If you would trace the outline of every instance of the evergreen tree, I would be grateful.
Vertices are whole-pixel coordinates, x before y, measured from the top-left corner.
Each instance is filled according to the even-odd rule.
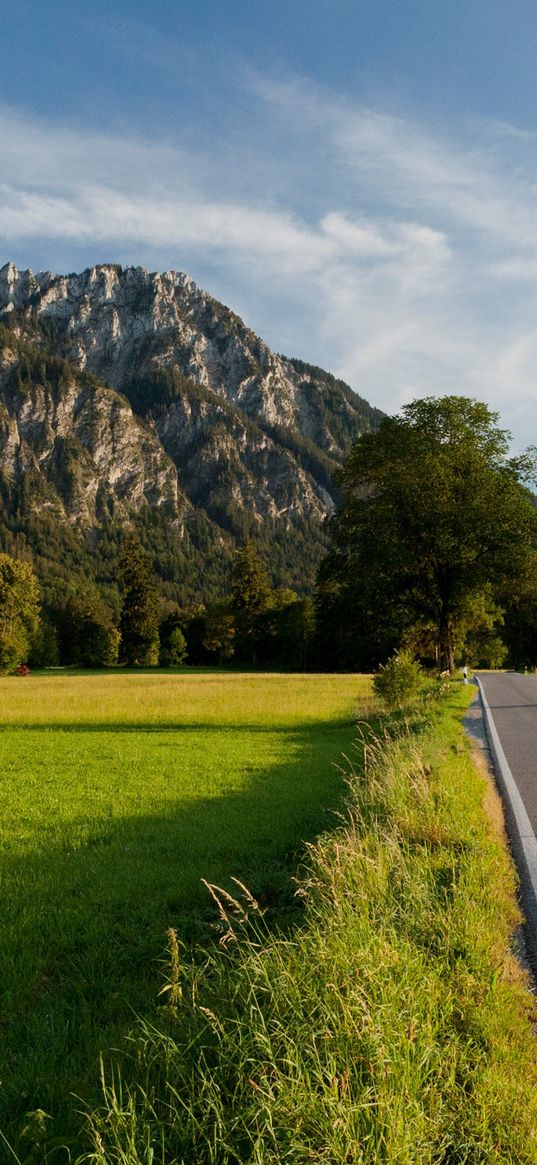
[[[123,595],[120,625],[120,661],[130,666],[154,666],[158,664],[159,650],[159,603],[156,585],[151,572],[148,559],[135,539],[130,539],[125,546],[119,562],[119,580]]]
[[[187,659],[187,649],[186,640],[183,632],[179,626],[175,626],[171,631],[165,644],[161,645],[159,661],[160,665],[166,667],[183,665]]]
[[[262,633],[262,617],[270,604],[271,592],[267,571],[258,555],[251,539],[247,539],[242,548],[236,552],[232,567],[230,593],[230,608],[234,617],[236,632],[236,650],[238,657],[257,663],[257,646]]]

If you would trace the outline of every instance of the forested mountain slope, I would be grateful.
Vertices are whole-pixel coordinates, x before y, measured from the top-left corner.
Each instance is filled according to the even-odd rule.
[[[359,432],[377,425],[381,416],[346,385],[318,368],[273,353],[237,316],[202,290],[185,274],[103,265],[67,276],[18,270],[11,262],[0,269],[0,541],[3,549],[31,555],[46,586],[53,589],[75,571],[106,585],[113,577],[113,564],[124,533],[135,528],[150,551],[168,596],[185,602],[219,593],[234,546],[249,533],[267,559],[275,584],[309,588],[324,545],[323,520],[334,504],[333,474]]]

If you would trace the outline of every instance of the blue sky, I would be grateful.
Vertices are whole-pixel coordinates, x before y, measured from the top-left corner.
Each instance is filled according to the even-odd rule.
[[[20,266],[69,272],[102,261],[188,271],[199,284],[231,306],[278,351],[299,356],[341,375],[373,403],[391,412],[415,396],[463,391],[492,405],[520,445],[537,440],[536,391],[537,341],[537,4],[474,0],[375,0],[219,0],[83,3],[73,0],[20,0],[2,12],[0,50],[0,263],[11,258]]]

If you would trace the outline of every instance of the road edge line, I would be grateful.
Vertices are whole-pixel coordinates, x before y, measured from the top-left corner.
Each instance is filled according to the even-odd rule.
[[[506,758],[482,684],[478,676],[474,676],[478,686],[484,714],[486,729],[496,777],[504,803],[509,837],[514,856],[518,866],[530,943],[535,958],[537,954],[537,838],[531,824],[520,793]]]

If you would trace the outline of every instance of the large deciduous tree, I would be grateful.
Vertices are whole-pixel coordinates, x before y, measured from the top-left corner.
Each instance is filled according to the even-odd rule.
[[[341,474],[342,503],[332,522],[333,545],[320,577],[321,618],[323,598],[330,616],[349,617],[354,603],[356,624],[369,634],[369,651],[374,654],[375,635],[380,653],[404,637],[405,631],[419,623],[432,624],[440,667],[453,671],[455,638],[459,622],[466,616],[471,600],[491,588],[526,576],[537,534],[537,516],[523,483],[536,471],[532,451],[518,457],[509,456],[509,434],[498,427],[498,417],[483,404],[457,395],[438,399],[428,398],[406,405],[399,416],[384,419],[376,432],[365,433],[358,439]]]
[[[119,632],[113,621],[111,612],[95,593],[88,592],[81,594],[69,594],[63,603],[56,608],[56,616],[60,653],[62,663],[92,668],[116,664],[118,656]]]
[[[235,625],[233,616],[225,604],[221,603],[208,611],[205,617],[205,631],[203,639],[203,646],[208,652],[217,654],[219,665],[223,665],[224,661],[231,659],[235,650]]]
[[[535,553],[532,567],[523,581],[519,585],[510,585],[500,597],[503,610],[503,621],[502,636],[509,650],[509,662],[517,668],[522,669],[526,667],[534,668],[537,664],[537,553]]]
[[[27,660],[30,650],[32,638],[37,629],[39,621],[39,586],[35,575],[29,563],[13,559],[10,555],[2,553],[0,557],[0,672],[12,671],[20,664]]]

